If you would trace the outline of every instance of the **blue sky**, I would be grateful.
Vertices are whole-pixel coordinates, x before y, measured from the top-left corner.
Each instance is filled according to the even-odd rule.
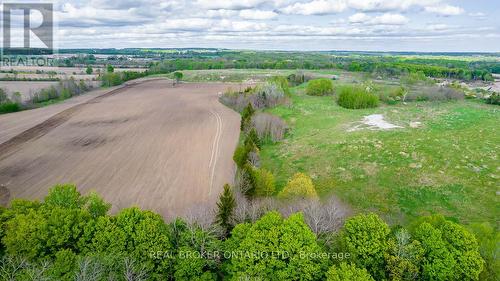
[[[477,51],[500,52],[500,0],[494,0],[278,0],[274,1],[260,0],[195,0],[191,1],[165,0],[126,0],[118,1],[96,0],[72,0],[68,1],[54,1],[58,26],[57,39],[58,46],[64,48],[113,47],[117,48],[136,47],[162,47],[166,48],[181,47],[210,47],[240,49],[321,50],[408,51]]]

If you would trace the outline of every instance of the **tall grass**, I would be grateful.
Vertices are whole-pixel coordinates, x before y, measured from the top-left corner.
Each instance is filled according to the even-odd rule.
[[[379,106],[379,98],[374,94],[367,92],[363,87],[355,86],[344,86],[340,88],[338,97],[337,102],[342,107],[350,109],[354,109],[373,108]]]

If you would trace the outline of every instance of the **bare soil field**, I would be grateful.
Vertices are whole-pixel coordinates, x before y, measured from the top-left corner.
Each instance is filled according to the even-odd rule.
[[[32,124],[33,120],[27,117],[18,116],[0,119],[0,159],[0,185],[5,186],[11,198],[42,198],[50,187],[59,183],[75,183],[83,194],[95,190],[113,205],[113,211],[133,205],[156,211],[166,217],[170,217],[187,213],[191,210],[205,206],[213,206],[224,183],[231,183],[234,175],[234,166],[232,155],[239,138],[239,115],[217,102],[218,94],[231,85],[218,83],[202,84],[184,84],[173,87],[168,80],[153,80],[139,84],[134,84],[105,93],[75,104],[44,113],[45,118],[29,129],[10,137],[24,122]],[[4,138],[4,129],[10,126],[11,134]]]
[[[53,86],[57,85],[59,83],[56,81],[53,82],[51,81],[0,81],[0,88],[4,89],[9,95],[13,94],[13,93],[17,92],[21,93],[23,100],[27,100],[32,95],[38,92],[43,89]]]

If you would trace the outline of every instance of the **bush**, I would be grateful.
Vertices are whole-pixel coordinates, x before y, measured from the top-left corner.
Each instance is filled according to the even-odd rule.
[[[494,93],[492,94],[486,99],[486,103],[489,104],[496,105],[500,105],[500,94],[498,93]]]
[[[303,173],[297,173],[292,177],[283,190],[279,195],[280,198],[287,199],[314,199],[318,197],[313,183],[310,177]]]
[[[275,142],[279,141],[283,139],[288,128],[287,124],[280,117],[267,113],[257,113],[252,119],[252,123],[254,128],[255,128],[259,138],[263,142]]]
[[[417,91],[411,91],[406,95],[405,101],[442,101],[457,100],[461,100],[465,99],[465,95],[462,91],[448,87],[439,86],[439,87],[436,86],[432,87],[419,87]]]
[[[255,183],[255,195],[258,196],[270,196],[274,194],[275,190],[275,180],[273,174],[267,170],[262,168],[254,170],[253,175]]]
[[[379,103],[379,99],[376,95],[369,93],[361,87],[353,86],[345,86],[340,89],[340,91],[337,102],[342,107],[350,109],[355,109],[372,108],[377,107]]]
[[[22,109],[18,103],[9,102],[7,103],[0,104],[0,113],[9,113],[16,112]]]
[[[348,264],[344,262],[339,266],[335,266],[331,267],[326,276],[328,281],[348,281],[346,280],[353,281],[374,281],[374,280],[367,271],[366,269],[362,268],[358,268],[353,264]]]
[[[306,93],[307,95],[316,96],[322,96],[326,95],[333,94],[333,84],[331,80],[324,78],[320,78],[322,79],[317,79],[309,81],[309,82],[306,89]]]

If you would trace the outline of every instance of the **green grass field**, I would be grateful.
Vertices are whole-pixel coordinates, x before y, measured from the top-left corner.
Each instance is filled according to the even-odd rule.
[[[357,211],[373,211],[380,214],[393,223],[407,222],[420,215],[439,213],[463,223],[488,221],[498,226],[497,218],[500,213],[499,195],[500,187],[500,135],[498,130],[500,122],[500,108],[473,101],[433,102],[418,102],[360,110],[350,110],[339,107],[332,97],[312,97],[303,95],[303,86],[293,90],[292,105],[275,108],[271,112],[285,119],[291,128],[289,135],[281,143],[265,145],[261,151],[262,165],[275,174],[279,188],[283,187],[288,179],[296,172],[306,172],[313,178],[319,194],[324,197],[334,194]],[[386,120],[405,128],[386,131],[363,130],[348,131],[369,114],[384,114]],[[422,123],[417,129],[414,122]]]

